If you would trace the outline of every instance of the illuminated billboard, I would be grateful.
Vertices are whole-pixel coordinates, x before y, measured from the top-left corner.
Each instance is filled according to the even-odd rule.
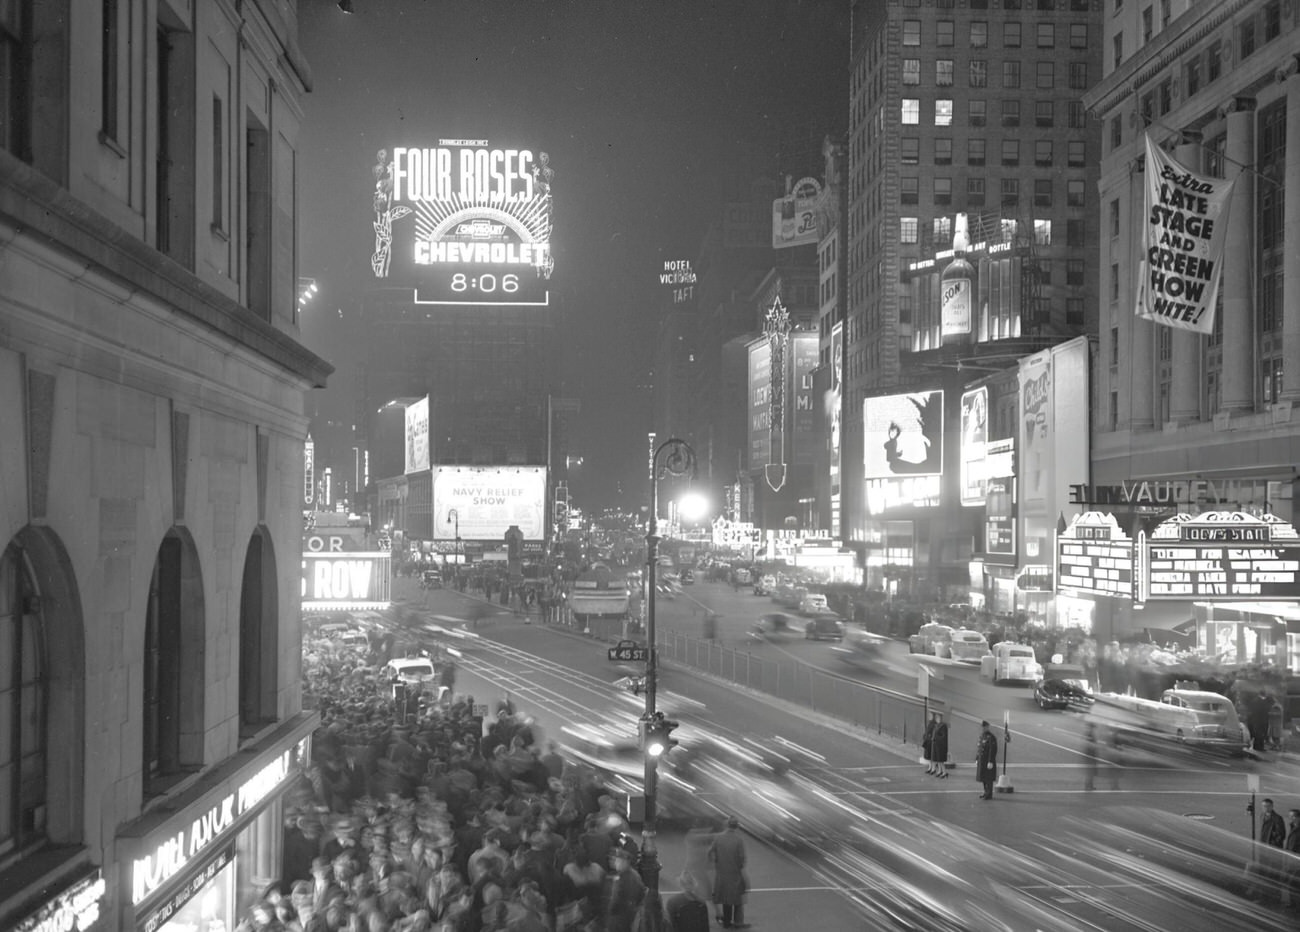
[[[771,369],[771,342],[767,339],[760,339],[750,344],[748,348],[748,411],[749,469],[761,469],[771,462],[771,394],[772,390]]]
[[[822,201],[822,187],[816,179],[806,176],[791,186],[786,196],[774,200],[772,208],[772,248],[777,249],[818,243],[817,211]]]
[[[864,432],[864,479],[872,479],[905,476],[941,475],[943,459],[943,410],[944,394],[941,389],[914,393],[865,398],[863,404]]]
[[[987,477],[984,468],[988,438],[988,394],[987,387],[982,386],[962,394],[960,414],[961,423],[960,450],[960,500],[963,505],[984,505]]]
[[[1073,518],[1070,524],[1057,538],[1058,563],[1057,584],[1059,588],[1073,593],[1129,597],[1133,595],[1134,565],[1134,543],[1119,526],[1114,516],[1108,513],[1089,511]]]
[[[302,582],[301,587],[302,607],[303,611],[320,611],[354,609],[381,609],[390,606],[392,572],[389,552],[332,551],[309,551],[302,554]]]
[[[552,171],[547,153],[523,148],[495,148],[488,140],[440,139],[434,147],[402,146],[379,150],[374,168],[374,252],[370,261],[375,277],[394,287],[412,287],[416,304],[447,305],[548,306],[548,283],[553,267],[551,240]]]
[[[1270,514],[1257,517],[1244,512],[1211,512],[1193,516],[1178,514],[1164,522],[1148,538],[1143,531],[1138,533],[1138,585],[1137,602],[1168,600],[1227,601],[1300,601],[1300,537],[1293,526]]]
[[[427,470],[430,464],[429,400],[428,395],[405,407],[405,474]]]
[[[454,540],[458,535],[463,540],[500,542],[510,526],[517,526],[525,541],[545,540],[546,468],[541,466],[484,467],[465,466],[434,466],[432,470],[433,539]]]

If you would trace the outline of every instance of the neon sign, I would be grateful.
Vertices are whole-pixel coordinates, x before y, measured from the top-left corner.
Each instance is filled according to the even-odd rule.
[[[107,887],[101,870],[97,868],[93,871],[53,898],[36,912],[27,918],[18,922],[13,932],[81,932],[92,927],[99,919],[101,902],[105,895]]]

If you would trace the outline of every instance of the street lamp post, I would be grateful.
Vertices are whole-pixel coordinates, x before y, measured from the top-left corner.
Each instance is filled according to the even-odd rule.
[[[459,531],[459,517],[457,509],[453,508],[448,511],[448,520],[453,520],[455,527],[454,556],[454,562],[456,565],[456,571],[458,578],[461,571],[461,561],[460,557],[461,541]]]
[[[650,489],[650,508],[646,538],[647,565],[646,610],[647,657],[646,661],[644,722],[648,726],[656,720],[657,674],[656,618],[656,596],[657,556],[659,540],[657,514],[657,482],[662,475],[682,476],[694,474],[696,461],[694,448],[680,439],[672,438],[659,445],[653,453]],[[659,901],[659,878],[661,866],[659,861],[656,841],[657,827],[657,756],[645,749],[643,836],[639,869],[645,886],[650,909],[646,914],[651,932],[663,927]]]

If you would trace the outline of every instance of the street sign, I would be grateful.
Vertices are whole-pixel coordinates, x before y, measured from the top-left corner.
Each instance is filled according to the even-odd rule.
[[[608,648],[607,653],[609,661],[626,662],[646,662],[649,658],[649,648],[630,640],[621,640],[616,646]]]

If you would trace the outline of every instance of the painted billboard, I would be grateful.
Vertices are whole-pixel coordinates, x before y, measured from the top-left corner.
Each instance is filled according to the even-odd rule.
[[[524,148],[495,147],[486,139],[439,139],[436,147],[402,146],[379,150],[374,167],[374,251],[370,260],[375,277],[394,287],[412,287],[416,304],[452,305],[548,306],[548,284],[553,268],[551,241],[552,171],[547,153]]]
[[[942,475],[943,467],[943,412],[944,394],[942,389],[922,392],[865,398],[863,405],[864,431],[864,479],[875,479],[902,476]]]
[[[815,178],[806,177],[791,185],[787,196],[773,200],[772,217],[772,248],[777,249],[818,243],[817,211],[822,200],[822,187]]]
[[[963,506],[984,506],[988,475],[984,470],[988,438],[988,387],[982,386],[962,394],[960,413],[961,425],[960,444],[960,501]]]
[[[812,331],[797,331],[789,335],[789,351],[793,364],[786,377],[791,384],[785,394],[793,408],[786,413],[792,430],[792,462],[799,464],[810,464],[814,462],[822,439],[817,429],[813,385],[813,372],[819,364],[819,339],[817,333]]]
[[[405,464],[404,473],[408,475],[429,469],[430,460],[429,400],[427,395],[405,407]]]
[[[432,470],[433,536],[435,540],[454,540],[458,533],[462,541],[501,542],[510,526],[518,526],[524,541],[541,541],[545,539],[546,488],[546,468],[542,466],[434,466]]]

